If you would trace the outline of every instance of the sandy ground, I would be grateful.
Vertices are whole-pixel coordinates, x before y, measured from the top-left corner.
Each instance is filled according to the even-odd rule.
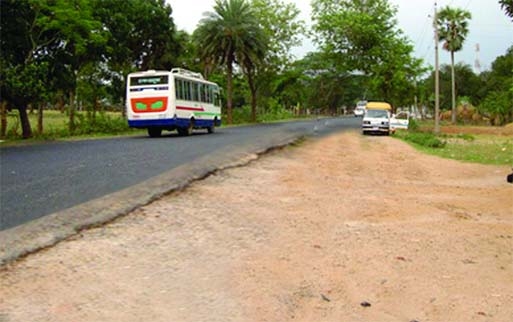
[[[513,321],[513,187],[504,181],[509,168],[462,163],[420,154],[406,144],[389,137],[371,137],[352,132],[308,142],[269,154],[245,167],[221,171],[179,193],[173,193],[106,226],[85,231],[78,236],[5,267],[0,272],[0,321],[167,321]]]

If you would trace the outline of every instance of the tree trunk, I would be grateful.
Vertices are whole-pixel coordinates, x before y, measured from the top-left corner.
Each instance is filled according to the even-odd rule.
[[[2,101],[0,104],[0,138],[5,138],[7,133],[7,103],[6,101]]]
[[[254,124],[255,123],[257,119],[256,115],[257,115],[256,111],[257,105],[257,100],[256,87],[254,83],[254,79],[252,74],[250,73],[252,72],[248,72],[248,82],[251,94],[251,120]]]
[[[42,135],[43,133],[43,105],[44,104],[40,103],[38,105],[38,121],[37,130],[39,135]]]
[[[58,110],[62,113],[66,112],[65,111],[65,105],[64,96],[62,92],[59,92],[58,101]]]
[[[232,111],[233,89],[233,85],[232,81],[233,73],[233,59],[228,59],[227,66],[227,119],[228,117],[227,123],[231,125],[233,121],[232,116]]]
[[[75,95],[74,91],[70,91],[69,114],[69,130],[70,134],[73,134],[76,128],[75,119]]]
[[[22,127],[22,137],[23,139],[27,139],[32,137],[32,132],[27,112],[27,106],[22,106],[24,107],[19,107],[17,108],[19,112],[20,120]]]
[[[452,124],[456,124],[457,118],[456,104],[455,85],[455,79],[454,60],[454,53],[455,52],[451,51],[451,79],[452,99],[452,116],[451,120]]]

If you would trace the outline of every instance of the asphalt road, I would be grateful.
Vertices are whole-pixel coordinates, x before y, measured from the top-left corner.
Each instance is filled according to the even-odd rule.
[[[220,150],[229,152],[231,148],[235,149],[246,148],[251,152],[252,147],[272,146],[273,138],[283,137],[320,136],[360,126],[361,119],[347,117],[238,127],[220,128],[212,136],[197,130],[191,137],[180,137],[173,132],[165,132],[163,137],[153,139],[146,136],[136,136],[106,139],[49,143],[26,146],[0,148],[0,231],[8,229],[61,210],[66,209],[134,185],[182,165]]]

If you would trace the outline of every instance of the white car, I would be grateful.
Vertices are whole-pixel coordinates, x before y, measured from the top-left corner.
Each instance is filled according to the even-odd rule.
[[[362,122],[362,131],[363,135],[373,133],[380,134],[382,133],[388,135],[390,134],[390,112],[385,109],[367,109],[363,117]]]
[[[355,117],[361,117],[364,115],[366,108],[367,102],[365,101],[359,101],[356,106],[353,112]]]

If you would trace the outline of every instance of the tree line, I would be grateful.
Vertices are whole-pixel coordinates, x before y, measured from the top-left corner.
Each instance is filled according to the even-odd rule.
[[[4,132],[6,110],[18,109],[24,138],[33,135],[26,112],[30,107],[39,111],[38,131],[42,131],[43,109],[54,108],[67,112],[71,134],[77,127],[75,116],[77,109],[85,110],[91,120],[108,105],[119,111],[124,111],[125,80],[128,73],[137,70],[183,68],[198,71],[225,88],[226,118],[228,123],[233,122],[233,112],[247,107],[250,112],[250,121],[257,122],[258,115],[267,112],[320,110],[332,114],[362,98],[388,101],[395,106],[411,106],[416,95],[422,103],[432,107],[432,80],[425,62],[413,56],[413,44],[397,26],[396,15],[398,9],[385,0],[312,0],[312,28],[308,30],[296,6],[283,0],[217,0],[213,8],[207,9],[193,34],[178,29],[174,23],[172,6],[162,0],[0,0],[0,79],[2,126]],[[511,49],[493,63],[492,70],[476,76],[469,67],[451,64],[458,96],[466,96],[485,113],[496,116],[501,124],[513,119],[511,103],[512,88]],[[298,60],[291,55],[291,49],[301,44],[301,39],[308,36],[314,39],[319,49]],[[455,38],[449,33],[443,38],[452,54],[460,49],[455,41],[463,42],[466,35],[464,27]],[[508,15],[512,12],[510,0],[500,0],[500,4]],[[470,15],[443,18],[465,24]],[[471,76],[457,78],[459,73]],[[446,71],[442,65],[442,79]]]

